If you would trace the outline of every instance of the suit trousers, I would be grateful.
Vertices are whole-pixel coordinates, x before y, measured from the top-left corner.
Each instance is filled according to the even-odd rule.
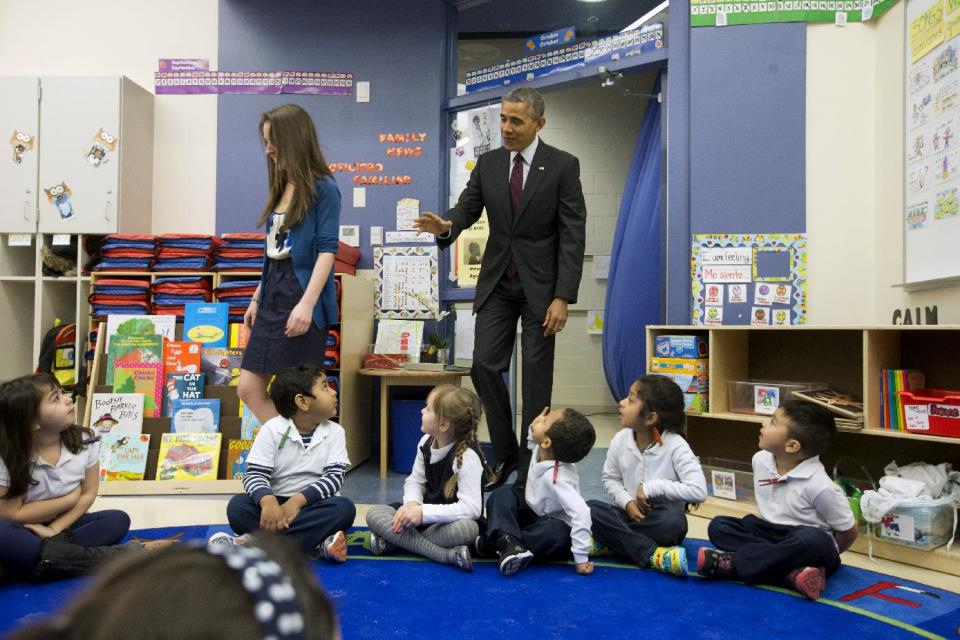
[[[510,278],[503,276],[477,313],[475,324],[475,342],[471,378],[483,405],[496,459],[501,462],[519,453],[518,482],[522,485],[525,480],[530,454],[526,446],[528,426],[540,412],[551,403],[555,345],[555,336],[544,337],[543,318],[534,312],[527,300],[519,277]],[[522,419],[519,447],[504,374],[509,370],[518,318],[521,322]]]
[[[727,516],[717,516],[708,525],[708,535],[711,542],[719,549],[733,552],[733,564],[741,578],[745,583],[764,582],[776,583],[783,580],[790,571],[807,566],[825,568],[827,575],[833,574],[842,564],[832,535],[818,527],[781,525],[766,521],[754,515],[748,515],[741,519]]]

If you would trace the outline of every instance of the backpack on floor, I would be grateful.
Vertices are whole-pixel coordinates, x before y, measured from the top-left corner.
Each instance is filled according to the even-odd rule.
[[[72,388],[76,382],[75,376],[76,348],[76,323],[71,323],[63,325],[58,321],[45,335],[41,343],[38,364],[36,373],[48,372],[53,374],[64,388]]]

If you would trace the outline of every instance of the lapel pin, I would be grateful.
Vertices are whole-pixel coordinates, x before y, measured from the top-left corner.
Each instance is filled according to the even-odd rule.
[[[540,171],[544,171],[545,170],[543,166],[539,166],[538,168]]]

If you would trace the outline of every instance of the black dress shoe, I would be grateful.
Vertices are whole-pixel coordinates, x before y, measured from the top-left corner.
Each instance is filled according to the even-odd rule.
[[[491,491],[504,484],[512,473],[518,469],[518,459],[516,454],[497,463],[494,469],[494,479],[484,486],[485,491]]]

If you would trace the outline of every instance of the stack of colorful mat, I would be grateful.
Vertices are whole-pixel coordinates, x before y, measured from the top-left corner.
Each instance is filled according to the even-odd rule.
[[[217,238],[213,236],[194,234],[165,234],[158,237],[158,245],[157,256],[152,268],[155,271],[207,271],[210,265],[213,252],[217,244]]]
[[[124,314],[135,315],[151,313],[150,296],[150,281],[142,279],[105,279],[96,280],[88,300],[92,307],[91,314],[98,319],[104,319],[109,314]]]
[[[159,315],[173,315],[182,317],[185,313],[184,306],[186,302],[212,302],[212,285],[209,277],[195,276],[167,276],[156,278],[152,286],[154,312]]]
[[[155,256],[155,236],[138,234],[112,234],[107,237],[100,251],[103,260],[93,269],[96,271],[148,271]]]
[[[262,270],[265,245],[264,246],[265,236],[259,233],[230,233],[222,236],[215,250],[213,270],[218,271],[258,271]]]
[[[227,282],[223,282],[215,291],[218,301],[229,305],[229,314],[231,322],[241,321],[260,282],[258,279],[246,279]]]

